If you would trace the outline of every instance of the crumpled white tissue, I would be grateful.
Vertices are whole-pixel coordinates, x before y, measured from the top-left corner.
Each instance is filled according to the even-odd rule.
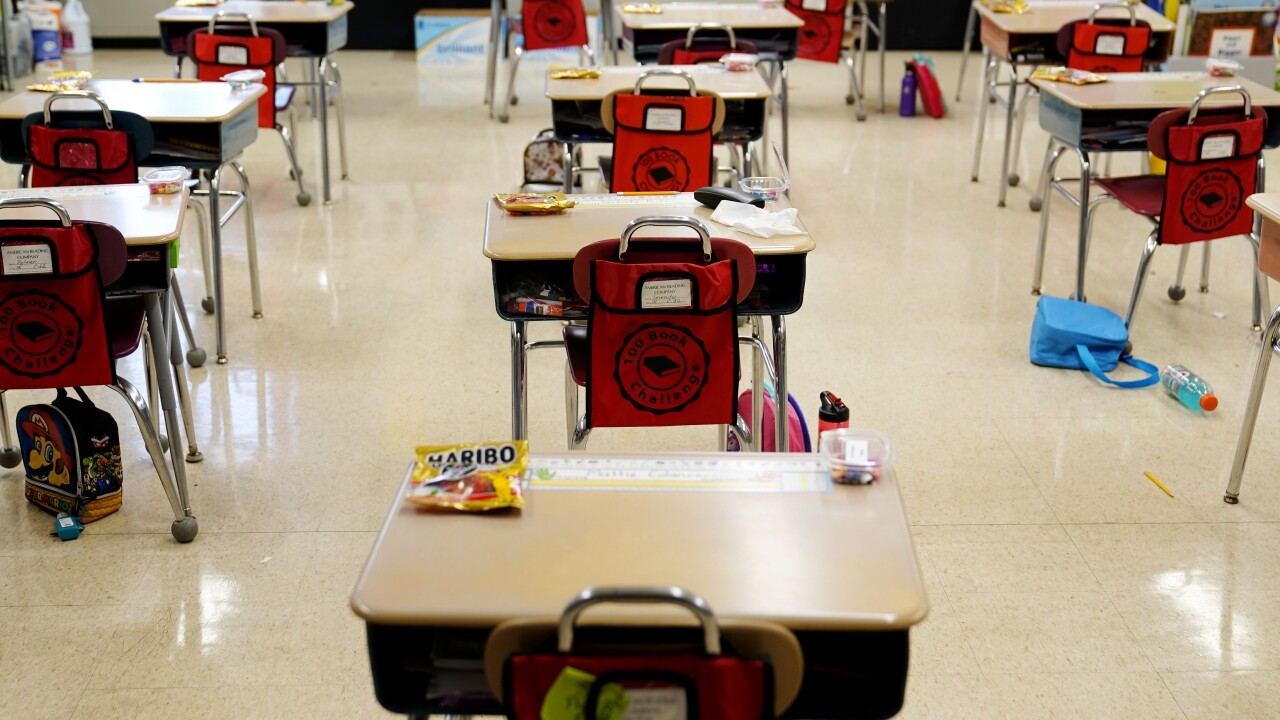
[[[772,212],[748,204],[730,201],[722,201],[711,215],[711,220],[741,232],[763,238],[769,238],[778,235],[805,234],[798,224],[798,210],[793,208]]]

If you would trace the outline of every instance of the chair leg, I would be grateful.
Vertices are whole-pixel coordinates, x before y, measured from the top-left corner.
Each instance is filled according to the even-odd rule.
[[[348,164],[345,136],[345,96],[340,69],[331,55],[328,60],[328,68],[333,78],[330,84],[334,91],[332,97],[336,115],[338,136],[341,179],[349,179]]]
[[[1259,354],[1255,363],[1251,384],[1227,487],[1224,496],[1224,502],[1237,505],[1244,470],[1255,428],[1256,421],[1270,363],[1280,332],[1280,306],[1273,312],[1261,339]]]
[[[168,334],[170,341],[169,359],[173,368],[175,388],[184,431],[188,446],[185,460],[189,463],[201,462],[203,458],[195,439],[193,413],[186,373],[184,367],[180,340],[169,321]],[[174,295],[169,312],[179,315],[186,326],[185,316],[177,289],[177,282],[171,272],[170,280]]]
[[[153,355],[151,347],[151,340],[147,331],[147,325],[144,320],[142,339],[143,365],[146,391],[148,405],[153,408],[159,408],[157,379],[155,377],[157,370],[153,361]],[[169,441],[165,434],[159,431],[159,426],[157,422],[157,430],[162,448],[166,453],[169,449]]]
[[[1147,275],[1153,254],[1158,246],[1158,228],[1152,231],[1148,237],[1143,250],[1125,318],[1125,325],[1132,333],[1132,322],[1135,311],[1145,285]]]
[[[1263,328],[1262,321],[1263,308],[1270,306],[1268,279],[1266,275],[1258,268],[1257,263],[1260,247],[1259,236],[1254,232],[1245,237],[1252,244],[1254,262],[1251,267],[1254,275],[1253,302],[1253,318],[1252,331],[1261,332]]]
[[[505,123],[509,121],[509,107],[518,102],[518,98],[515,92],[515,86],[517,75],[518,67],[525,51],[523,47],[517,46],[514,50],[512,55],[507,90],[504,100],[502,109],[498,117],[499,121]]]
[[[1211,244],[1207,242],[1203,244],[1203,251],[1200,284],[1199,288],[1201,293],[1209,293],[1209,274],[1210,270]]]
[[[1175,281],[1168,289],[1168,295],[1173,302],[1178,302],[1185,297],[1186,291],[1183,285],[1183,279],[1190,252],[1192,246],[1188,243],[1182,245],[1180,249],[1179,258]],[[1208,246],[1207,241],[1204,245]]]
[[[198,345],[191,325],[185,311],[185,305],[177,278],[173,277],[171,283],[173,298],[174,310],[186,338],[189,349],[186,355],[187,362],[194,368],[202,366],[208,357],[206,351]]]
[[[244,199],[243,205],[246,237],[246,245],[249,267],[253,313],[252,318],[259,319],[263,317],[258,258],[256,242],[256,233],[253,212],[251,186],[243,166],[237,161],[233,160],[229,164],[239,178]]]
[[[565,376],[565,383],[566,435],[567,445],[570,450],[574,449],[573,437],[579,415],[578,386],[574,380],[569,363],[566,359]]]
[[[1038,92],[1032,86],[1019,102],[1017,112],[1017,122],[1014,132],[1013,146],[1010,161],[1010,172],[1007,178],[1008,185],[1015,188],[1020,182],[1021,178],[1018,172],[1021,153],[1023,135],[1026,122],[1026,107],[1030,100],[1038,96]]]
[[[984,49],[984,71],[982,81],[980,85],[977,112],[976,134],[971,174],[971,182],[978,182],[981,157],[984,140],[985,125],[989,111],[987,100],[991,95],[991,84],[998,62],[993,56],[990,50]]]
[[[208,314],[212,314],[214,310],[214,279],[212,271],[211,249],[208,236],[209,232],[209,226],[208,213],[203,204],[193,198],[189,198],[187,206],[188,209],[194,211],[197,216],[198,235],[205,289],[205,295],[201,300],[201,307]]]
[[[179,483],[169,471],[156,427],[147,408],[145,399],[130,382],[117,376],[115,384],[109,386],[124,398],[134,415],[148,452],[155,467],[164,491],[173,511],[175,518],[171,526],[171,532],[179,542],[189,542],[194,539],[198,531],[198,524],[187,503],[185,483]]]
[[[7,468],[17,467],[21,462],[20,451],[13,438],[13,431],[9,423],[10,416],[7,404],[7,398],[5,390],[0,390],[0,440],[4,444],[0,449],[0,466]]]
[[[1049,170],[1050,161],[1056,149],[1062,147],[1051,135],[1046,146],[1036,193],[1029,201],[1029,206],[1032,211],[1040,211],[1048,197],[1051,174]],[[1057,152],[1060,156],[1062,150]]]
[[[1039,295],[1041,291],[1044,260],[1047,242],[1047,237],[1051,200],[1049,194],[1052,190],[1050,183],[1056,171],[1056,166],[1066,147],[1051,140],[1049,145],[1052,150],[1046,158],[1041,181],[1042,195],[1044,202],[1041,208],[1041,214],[1039,232],[1033,278],[1032,295]],[[983,112],[984,108],[980,107],[978,112]]]
[[[570,438],[569,449],[575,451],[582,450],[591,431],[591,427],[587,426],[587,420],[585,414],[578,419]]]
[[[292,140],[292,136],[288,129],[277,122],[275,128],[282,138],[298,188],[296,200],[300,206],[308,206],[311,201],[311,195],[307,190],[303,181],[302,170],[298,162],[295,148]]]
[[[956,102],[960,102],[969,55],[971,54],[971,46],[978,14],[976,9],[971,8],[968,16],[964,38],[964,44],[961,50],[962,52],[959,76],[957,83]]]
[[[855,58],[852,50],[846,58],[846,62],[849,74],[849,89],[846,99],[846,104],[854,104],[856,107],[856,119],[860,122],[865,121],[867,117],[867,113],[864,106],[862,90],[855,65]]]

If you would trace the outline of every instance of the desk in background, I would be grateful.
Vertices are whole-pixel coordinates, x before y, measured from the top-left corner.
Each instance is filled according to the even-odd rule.
[[[546,285],[562,288],[567,296],[573,296],[572,265],[579,248],[596,241],[618,237],[629,222],[644,215],[672,215],[697,217],[709,226],[713,237],[736,239],[751,247],[757,258],[756,293],[737,308],[739,316],[770,317],[772,324],[772,355],[777,377],[776,391],[779,398],[787,398],[787,364],[785,316],[797,312],[803,303],[806,255],[817,246],[809,234],[760,238],[733,231],[710,220],[711,210],[694,201],[692,192],[668,196],[627,197],[616,195],[571,195],[580,205],[561,214],[540,216],[507,215],[492,199],[487,201],[483,253],[492,263],[497,316],[511,323],[512,399],[512,438],[527,438],[527,352],[537,345],[528,342],[527,329],[528,322],[586,319],[586,312],[552,316],[515,312],[503,302],[521,286]],[[787,450],[787,412],[775,413],[775,430],[779,451]],[[643,230],[641,237],[687,237],[688,229],[652,227]],[[791,207],[785,197],[767,206],[772,211]]]
[[[261,85],[249,90],[233,91],[226,82],[147,83],[124,80],[91,80],[86,89],[97,94],[112,110],[126,111],[141,115],[152,125],[157,145],[150,156],[138,159],[139,164],[149,166],[180,165],[204,172],[210,184],[209,202],[210,230],[214,268],[214,302],[217,330],[216,347],[219,364],[226,362],[219,196],[219,168],[236,157],[256,139],[258,130],[257,100],[266,91]],[[21,128],[26,115],[42,112],[48,93],[25,91],[0,104],[0,159],[13,164],[26,164],[27,154]],[[57,105],[58,109],[98,111],[98,106],[90,101],[68,100]]]
[[[182,61],[187,51],[187,35],[193,30],[205,27],[216,14],[247,14],[261,27],[277,30],[285,37],[289,56],[317,59],[316,65],[306,64],[307,76],[303,82],[292,84],[312,87],[312,112],[320,124],[321,167],[323,200],[326,205],[332,203],[328,149],[328,105],[326,76],[330,72],[341,95],[341,74],[332,55],[347,45],[348,29],[348,15],[355,6],[350,0],[334,6],[320,0],[310,0],[304,3],[263,0],[230,0],[216,7],[174,7],[166,9],[155,16],[160,28],[162,47],[165,53],[175,57],[175,76],[180,75]],[[339,96],[338,113],[341,178],[348,178],[342,105]]]
[[[1016,157],[1014,130],[1018,111],[1017,94],[1019,85],[1018,68],[1022,66],[1065,64],[1065,59],[1057,53],[1056,38],[1061,27],[1070,22],[1087,18],[1095,6],[1095,2],[1031,2],[1026,14],[994,13],[979,0],[973,0],[973,8],[981,22],[980,33],[984,56],[984,73],[977,105],[978,123],[971,178],[974,183],[978,181],[988,97],[993,98],[1006,106],[1006,117],[998,195],[998,207],[1005,207],[1008,186],[1017,184],[1018,180],[1011,174],[1011,156]],[[1162,62],[1169,56],[1175,25],[1163,15],[1140,3],[1135,5],[1136,17],[1149,23],[1152,29],[1151,42],[1145,55],[1148,65]],[[999,97],[997,71],[999,62],[1009,64],[1008,98]]]
[[[503,714],[485,683],[480,657],[490,629],[506,620],[522,617],[558,617],[567,600],[592,585],[681,585],[704,596],[719,618],[772,621],[792,630],[803,648],[806,670],[801,690],[786,717],[829,718],[890,717],[901,707],[905,685],[909,627],[925,618],[928,604],[895,476],[890,472],[868,487],[793,481],[801,475],[821,475],[821,461],[813,454],[711,454],[615,455],[577,453],[533,456],[524,510],[492,515],[424,512],[402,501],[411,477],[406,473],[354,591],[350,606],[365,622],[375,688],[381,705],[397,713]],[[646,481],[664,478],[690,488],[645,488]]]

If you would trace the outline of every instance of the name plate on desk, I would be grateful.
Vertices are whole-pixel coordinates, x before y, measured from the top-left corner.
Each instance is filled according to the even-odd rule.
[[[589,456],[575,457],[531,457],[529,465],[529,487],[531,491],[555,490],[766,492],[809,493],[832,492],[829,467],[817,456],[765,457],[755,453],[735,456],[646,458]]]

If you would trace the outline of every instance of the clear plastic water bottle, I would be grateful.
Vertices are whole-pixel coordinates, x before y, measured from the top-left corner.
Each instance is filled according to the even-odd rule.
[[[1207,382],[1183,366],[1179,365],[1169,365],[1160,374],[1161,385],[1168,394],[1176,398],[1186,407],[1194,411],[1212,412],[1218,407],[1218,400]]]

